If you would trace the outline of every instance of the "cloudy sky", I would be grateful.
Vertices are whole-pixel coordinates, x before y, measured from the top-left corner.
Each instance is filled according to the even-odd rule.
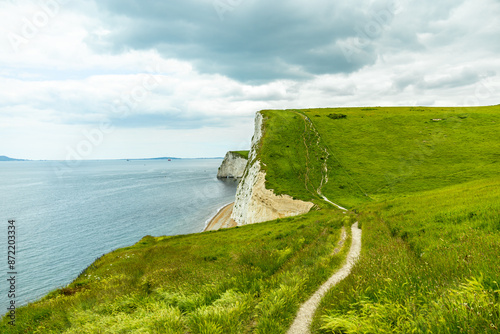
[[[254,112],[263,109],[354,106],[418,105],[433,106],[491,105],[500,103],[500,0],[387,0],[376,1],[364,0],[335,1],[327,0],[168,0],[42,0],[38,1],[0,0],[0,155],[30,159],[88,159],[156,157],[160,156],[203,157],[223,156],[227,150],[247,149],[253,132]]]

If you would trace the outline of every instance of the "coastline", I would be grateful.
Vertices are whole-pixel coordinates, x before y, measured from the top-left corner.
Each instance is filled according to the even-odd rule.
[[[206,225],[202,232],[210,231],[214,231],[222,228],[226,228],[233,227],[237,226],[236,222],[230,218],[234,204],[234,202],[230,202],[232,203],[227,204],[220,208],[217,212],[211,219],[207,221]]]

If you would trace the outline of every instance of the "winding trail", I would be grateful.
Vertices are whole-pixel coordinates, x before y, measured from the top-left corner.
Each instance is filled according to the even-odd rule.
[[[362,233],[358,226],[357,222],[351,226],[352,236],[352,241],[350,249],[346,259],[346,262],[343,267],[334,274],[302,305],[292,325],[286,334],[310,334],[310,326],[315,313],[321,300],[328,290],[334,286],[349,275],[356,262],[359,257],[361,250],[361,237]]]
[[[333,205],[342,210],[347,211],[349,210],[345,208],[335,203],[334,203],[331,201],[325,196],[321,194],[320,194],[325,201]]]
[[[360,255],[361,249],[361,237],[362,233],[358,226],[358,221],[351,226],[352,238],[351,246],[344,265],[327,280],[300,308],[294,321],[287,334],[309,334],[312,321],[321,300],[327,291],[349,275]],[[306,165],[305,186],[308,191],[307,184],[309,180],[308,176],[309,168],[308,164],[309,158],[309,150],[305,135],[308,129],[312,130],[317,139],[315,144],[321,148],[326,157],[323,161],[321,182],[316,192],[322,199],[346,213],[347,209],[329,200],[321,191],[324,185],[328,184],[328,169],[327,162],[330,155],[327,147],[320,144],[321,136],[310,119],[305,115],[298,112],[294,112],[302,117],[305,123],[305,127],[303,139],[306,150]],[[343,245],[347,236],[343,228],[341,235],[341,239],[338,244],[338,247],[334,250],[333,255],[338,253]]]

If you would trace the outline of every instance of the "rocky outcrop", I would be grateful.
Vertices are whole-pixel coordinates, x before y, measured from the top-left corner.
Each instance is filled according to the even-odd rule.
[[[258,112],[255,119],[255,129],[248,161],[243,177],[238,186],[235,201],[231,218],[239,225],[251,224],[306,213],[313,207],[313,203],[295,200],[291,196],[285,195],[275,195],[273,191],[265,188],[265,181],[266,175],[265,171],[261,170],[261,163],[258,157],[258,152],[263,133],[263,118],[262,114]]]
[[[242,178],[243,174],[248,161],[245,157],[240,154],[236,152],[228,151],[221,165],[218,170],[217,177],[220,178]]]

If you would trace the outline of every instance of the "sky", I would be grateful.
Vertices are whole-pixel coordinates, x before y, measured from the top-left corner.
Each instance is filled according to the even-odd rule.
[[[255,112],[264,109],[375,106],[467,106],[499,104],[500,91],[500,0],[376,0],[299,0],[154,0],[0,0],[0,155],[26,159],[69,160],[162,157],[221,157],[229,150],[248,149],[253,132]]]

